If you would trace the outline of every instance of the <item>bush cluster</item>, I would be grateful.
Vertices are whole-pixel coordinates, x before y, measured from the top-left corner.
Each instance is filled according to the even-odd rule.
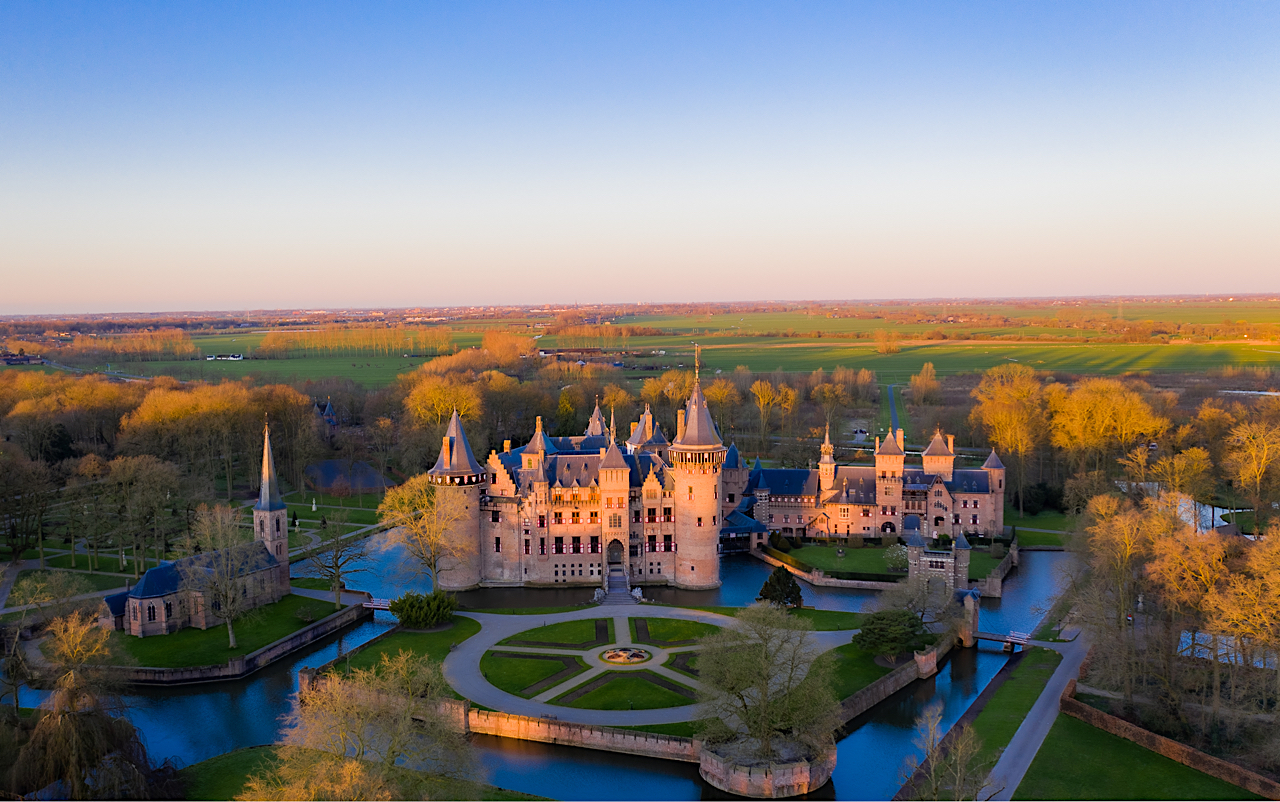
[[[403,626],[412,629],[423,629],[438,626],[448,621],[459,606],[456,598],[442,591],[436,591],[430,594],[406,593],[391,602],[389,606],[390,612],[397,616]]]

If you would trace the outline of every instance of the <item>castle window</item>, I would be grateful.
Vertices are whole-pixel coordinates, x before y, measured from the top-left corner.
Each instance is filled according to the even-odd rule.
[[[538,528],[546,528],[546,518],[545,514],[538,516],[538,525],[537,523]]]
[[[979,508],[979,500],[975,499],[973,502],[973,508],[975,509]]]
[[[500,523],[500,511],[494,509],[491,513],[491,523]]]
[[[790,515],[788,514],[784,514],[783,517],[783,521],[789,523],[790,521]]]
[[[672,508],[668,507],[663,507],[663,522],[669,522],[673,521],[673,512]]]
[[[154,604],[149,604],[147,608],[147,621],[156,621],[156,609]]]
[[[545,556],[546,554],[546,545],[545,538],[539,538],[539,554]]]
[[[612,528],[620,528],[622,525],[622,519],[621,515],[617,514],[612,514],[609,518],[609,526]]]
[[[717,521],[717,516],[712,515],[712,526],[716,525]]]
[[[774,523],[774,514],[770,513],[769,515],[768,513],[768,522],[772,523],[773,521]]]
[[[524,546],[523,553],[528,556],[531,552],[531,542],[529,538],[524,538]]]
[[[962,507],[964,508],[968,508],[969,506],[969,501],[967,500],[962,500]]]
[[[259,524],[258,528],[260,533],[265,534],[265,521],[259,518],[258,524]]]
[[[727,498],[728,502],[732,504],[735,500],[735,494],[731,493],[730,492],[727,496]]]
[[[590,541],[590,553],[595,554],[599,554],[601,550],[600,547],[600,538],[597,536],[591,536]]]
[[[553,522],[558,525],[563,523],[563,513],[559,511],[553,512]]]
[[[647,522],[652,523],[656,522],[656,515],[657,511],[656,508],[647,508]]]
[[[896,506],[890,506],[890,515],[896,515],[897,513]]]
[[[564,546],[563,537],[555,537],[553,545],[553,554],[564,554]]]
[[[862,507],[862,517],[871,517],[871,509],[867,507]]]
[[[840,507],[840,516],[842,519],[846,519],[850,517],[850,513],[849,508],[845,507]]]
[[[276,556],[282,556],[282,544],[276,542],[275,546],[276,552]]]
[[[633,512],[633,523],[641,523],[641,513],[638,509]]]
[[[164,612],[166,619],[171,618],[173,614],[172,606],[172,602],[165,601],[164,606]]]
[[[571,523],[576,525],[581,523],[580,511],[575,510],[571,512]]]
[[[649,535],[648,538],[647,551],[650,553],[657,551],[656,535]]]
[[[929,560],[929,567],[936,570],[945,570],[945,563],[940,560]]]
[[[494,541],[494,553],[501,553],[501,537],[495,537],[493,543]]]
[[[977,524],[978,526],[978,515],[972,515],[971,518],[971,524],[976,526]]]
[[[590,524],[599,524],[599,512],[595,510],[589,511]]]
[[[576,554],[582,554],[581,537],[572,537],[571,544],[571,553]]]
[[[886,515],[888,514],[888,510],[887,506],[882,506],[881,509],[881,513],[882,515]]]
[[[275,529],[276,533],[280,533],[281,529],[281,523],[282,519],[278,516],[275,520]]]
[[[696,522],[697,527],[702,527],[703,523],[701,522],[703,521],[702,517],[697,517]]]

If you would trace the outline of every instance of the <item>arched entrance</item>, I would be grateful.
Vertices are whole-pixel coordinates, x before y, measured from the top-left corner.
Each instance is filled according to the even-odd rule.
[[[615,539],[609,543],[607,550],[607,560],[609,564],[622,564],[624,549],[622,544],[619,540]]]
[[[893,522],[884,522],[881,527],[881,533],[891,534],[896,532],[896,528]]]

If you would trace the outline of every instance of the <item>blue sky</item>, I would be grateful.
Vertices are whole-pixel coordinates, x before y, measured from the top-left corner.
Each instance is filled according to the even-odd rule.
[[[1280,184],[1280,5],[1260,3],[317,3],[10,3],[0,11],[0,313],[83,311],[815,298],[843,299],[1280,290],[1276,189]]]

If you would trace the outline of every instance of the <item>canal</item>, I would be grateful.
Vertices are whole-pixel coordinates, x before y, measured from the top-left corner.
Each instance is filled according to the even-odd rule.
[[[374,620],[332,636],[241,681],[180,687],[139,689],[124,699],[154,758],[173,757],[187,765],[239,748],[275,742],[290,710],[299,668],[321,665],[395,625],[390,613],[377,612]],[[842,799],[890,799],[902,783],[901,770],[908,755],[916,754],[915,723],[923,707],[935,699],[942,701],[944,723],[948,728],[962,714],[1005,662],[1005,656],[993,645],[953,651],[936,676],[913,684],[852,722],[837,744],[838,761],[832,783],[821,796]],[[557,799],[698,799],[719,794],[700,780],[696,765],[484,736],[474,739],[491,784]],[[1069,554],[1049,552],[1023,553],[1022,564],[1004,582],[1004,598],[982,600],[982,628],[989,631],[1031,630],[1063,586]],[[663,588],[650,594],[658,601],[683,604],[740,606],[752,603],[772,568],[746,555],[727,556],[722,565],[723,587],[713,591],[686,592]],[[368,572],[355,575],[349,583],[385,599],[408,589],[422,589],[428,583],[396,573],[405,562],[398,548],[377,549],[368,560]],[[590,591],[490,589],[460,594],[465,605],[476,607],[573,604],[588,600]],[[872,608],[876,593],[812,587],[802,583],[806,603],[822,609],[857,611]],[[44,694],[24,689],[23,705],[38,704]],[[306,573],[299,563],[294,574]]]

